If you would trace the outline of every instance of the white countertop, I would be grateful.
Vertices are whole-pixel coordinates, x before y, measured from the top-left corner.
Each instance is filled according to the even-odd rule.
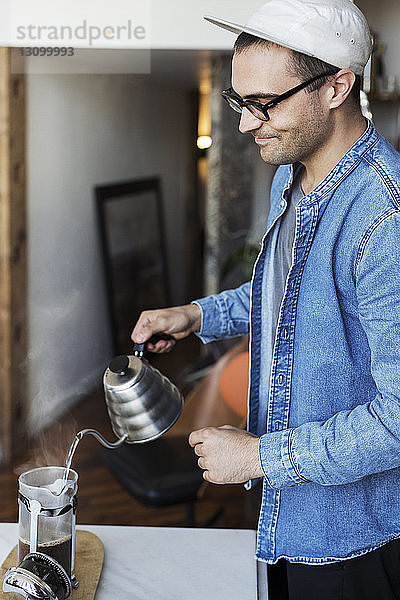
[[[255,531],[250,530],[105,526],[82,525],[77,528],[92,531],[102,540],[105,550],[104,566],[95,600],[267,600],[266,565],[255,560]],[[10,550],[17,542],[17,524],[0,523],[0,563],[4,560]]]

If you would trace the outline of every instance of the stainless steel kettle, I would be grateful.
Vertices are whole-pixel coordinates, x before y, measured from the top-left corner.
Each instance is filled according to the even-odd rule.
[[[183,396],[176,387],[163,375],[143,358],[144,344],[135,344],[133,356],[122,355],[113,358],[105,372],[103,380],[106,402],[113,430],[120,440],[129,443],[143,443],[156,439],[170,429],[180,416],[183,405]]]

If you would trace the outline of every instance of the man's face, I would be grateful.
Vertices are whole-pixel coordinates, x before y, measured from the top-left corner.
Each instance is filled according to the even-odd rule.
[[[251,132],[260,149],[260,155],[265,162],[276,165],[293,163],[297,161],[305,162],[314,156],[328,138],[331,129],[330,112],[327,106],[323,103],[319,90],[311,93],[302,90],[269,110],[269,122],[263,122],[252,115],[247,109],[243,109],[240,120],[239,129],[242,133]],[[256,100],[264,103],[285,92],[302,82],[296,75],[290,73],[287,64],[290,53],[289,49],[273,46],[269,48],[251,47],[233,57],[232,66],[232,87],[242,98]],[[272,97],[259,96],[270,93]]]

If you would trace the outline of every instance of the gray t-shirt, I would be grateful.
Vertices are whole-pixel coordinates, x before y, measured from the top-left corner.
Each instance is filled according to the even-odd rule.
[[[270,233],[271,245],[270,264],[265,265],[263,284],[265,286],[268,306],[264,314],[262,327],[264,340],[262,342],[265,361],[261,368],[261,376],[266,378],[265,383],[262,387],[269,390],[269,385],[274,345],[280,309],[285,289],[286,281],[292,262],[292,252],[295,234],[296,218],[295,206],[304,195],[301,186],[301,176],[304,168],[300,166],[296,171],[291,190],[287,197],[288,205],[284,214],[275,224],[273,229]],[[268,398],[260,398],[260,404],[258,430],[261,434],[265,430],[266,407]]]
[[[296,218],[295,208],[300,199],[304,196],[301,186],[301,175],[304,168],[298,168],[290,193],[288,196],[288,205],[286,211],[277,224],[279,227],[275,249],[274,266],[274,271],[268,275],[268,280],[267,284],[273,288],[273,301],[271,306],[272,316],[272,349],[274,344],[280,308],[284,294],[286,281],[292,262],[292,253],[295,234]]]

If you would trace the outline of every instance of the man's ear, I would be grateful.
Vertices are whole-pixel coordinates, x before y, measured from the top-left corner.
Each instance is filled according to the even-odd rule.
[[[348,69],[343,69],[333,76],[330,85],[328,92],[329,92],[329,108],[331,109],[339,107],[346,99],[350,93],[353,86],[356,78],[354,72]]]

